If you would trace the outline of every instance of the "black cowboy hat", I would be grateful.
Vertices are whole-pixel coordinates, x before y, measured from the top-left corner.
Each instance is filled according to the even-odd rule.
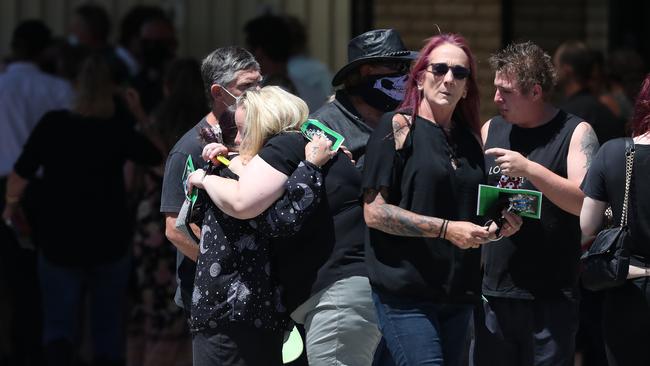
[[[356,67],[369,61],[411,61],[418,56],[418,52],[407,50],[402,41],[397,31],[393,29],[379,29],[366,32],[350,40],[348,44],[348,64],[344,66],[337,72],[332,81],[332,85],[336,86],[342,83],[346,75]]]

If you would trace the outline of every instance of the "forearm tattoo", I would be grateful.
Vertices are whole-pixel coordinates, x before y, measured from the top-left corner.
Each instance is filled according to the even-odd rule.
[[[317,146],[312,146],[309,155],[309,159],[312,163],[316,162],[316,158],[318,153],[319,147]]]
[[[430,217],[416,214],[396,206],[385,203],[373,203],[374,209],[378,211],[374,214],[380,217],[376,221],[374,228],[393,235],[412,237],[435,237],[439,235],[442,228],[443,220],[438,218]],[[368,190],[366,194],[366,202],[373,201],[376,196],[379,192],[375,190]]]
[[[599,147],[599,143],[596,135],[593,129],[589,128],[584,134],[581,141],[581,152],[585,155],[586,159],[585,165],[585,169],[588,169],[591,164],[593,157],[597,151]]]

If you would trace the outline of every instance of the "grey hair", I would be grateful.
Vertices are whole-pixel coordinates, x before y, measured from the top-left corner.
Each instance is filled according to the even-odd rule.
[[[201,73],[205,90],[209,101],[212,101],[210,90],[213,85],[218,84],[225,87],[235,80],[237,72],[243,70],[253,70],[260,71],[260,66],[252,54],[243,48],[235,46],[229,46],[216,49],[203,59],[201,66]]]

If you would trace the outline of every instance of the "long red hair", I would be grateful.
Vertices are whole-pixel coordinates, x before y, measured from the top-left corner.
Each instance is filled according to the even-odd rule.
[[[407,83],[405,98],[398,109],[412,111],[414,117],[417,115],[422,96],[417,84],[420,79],[423,75],[429,63],[428,59],[431,52],[438,47],[444,44],[450,44],[461,48],[467,56],[469,61],[470,73],[466,83],[467,87],[467,93],[466,98],[460,100],[456,106],[453,117],[454,121],[464,125],[474,132],[480,134],[481,124],[479,118],[479,103],[478,86],[476,81],[477,71],[475,60],[466,40],[458,34],[453,34],[445,33],[428,39],[426,44],[420,51],[418,58],[411,69]]]
[[[641,89],[635,101],[634,111],[631,122],[632,136],[636,137],[644,134],[650,130],[650,74],[648,74],[642,84]]]

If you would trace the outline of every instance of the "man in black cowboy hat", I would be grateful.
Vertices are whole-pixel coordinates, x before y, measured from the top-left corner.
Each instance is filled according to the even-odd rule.
[[[405,82],[411,62],[417,57],[417,53],[406,49],[397,31],[390,29],[370,30],[354,38],[348,43],[348,63],[337,72],[332,81],[334,87],[341,86],[337,91],[333,100],[314,112],[311,117],[324,123],[345,137],[344,145],[350,150],[360,169],[363,165],[366,142],[383,114],[395,109],[403,99]]]

